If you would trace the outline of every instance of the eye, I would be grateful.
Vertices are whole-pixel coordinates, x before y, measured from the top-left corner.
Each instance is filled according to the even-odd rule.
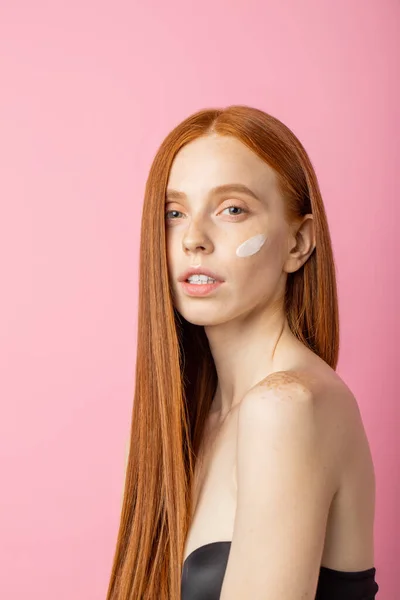
[[[171,211],[166,211],[165,214],[166,219],[168,217],[166,216],[170,213],[174,213],[183,214],[179,211],[175,210],[169,210]],[[176,220],[174,219],[167,219],[169,220]]]
[[[232,208],[238,210],[243,212],[241,213],[231,214],[229,215],[234,217],[237,216],[242,216],[240,215],[249,212],[245,209],[241,207],[234,205],[232,205],[228,207],[224,209],[223,209],[222,213],[223,212]]]
[[[227,207],[220,212],[222,213],[227,210],[231,209],[235,209],[243,212],[240,213],[232,214],[229,215],[233,217],[238,217],[242,215],[243,214],[250,212],[242,207],[234,205],[230,205],[232,206]],[[184,214],[180,211],[176,210],[170,210],[165,212],[165,218],[168,220],[176,220],[176,218],[174,217],[168,217],[169,213],[174,213],[180,215]]]

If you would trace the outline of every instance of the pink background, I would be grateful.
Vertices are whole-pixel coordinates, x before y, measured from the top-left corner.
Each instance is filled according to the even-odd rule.
[[[400,471],[398,355],[398,243],[399,102],[399,5],[397,1],[315,0],[267,2],[220,0],[193,2],[123,2],[2,0],[0,7],[0,132],[1,388],[0,450],[1,464],[0,525],[1,597],[8,600],[99,600],[105,597],[117,531],[124,474],[125,446],[129,433],[136,347],[139,231],[144,186],[150,164],[161,139],[181,120],[197,109],[239,103],[254,105],[280,118],[300,137],[315,167],[326,205],[338,270],[342,339],[338,371],[358,398],[373,455],[378,483],[375,532],[377,578],[382,600],[395,599],[400,551]]]

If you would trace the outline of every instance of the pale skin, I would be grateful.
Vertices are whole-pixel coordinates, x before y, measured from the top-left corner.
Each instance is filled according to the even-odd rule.
[[[224,600],[284,598],[288,600],[314,599],[320,565],[343,571],[359,571],[374,566],[373,536],[375,485],[373,464],[358,405],[354,395],[334,370],[292,335],[284,314],[282,300],[288,273],[298,270],[310,256],[315,247],[313,215],[306,215],[297,223],[287,223],[284,217],[284,200],[278,190],[274,170],[237,139],[213,134],[188,143],[176,156],[169,176],[165,206],[168,268],[176,308],[189,322],[204,326],[218,374],[218,384],[207,422],[193,487],[194,509],[185,548],[185,558],[196,548],[213,541],[228,540],[232,542],[220,598]],[[207,297],[192,297],[184,293],[177,277],[186,269],[198,264],[211,269],[224,279],[223,284]],[[239,257],[235,251],[244,241],[263,233],[267,238],[256,253]],[[244,192],[216,193],[211,191],[214,187],[233,183],[245,184],[258,198]],[[171,190],[183,192],[180,198],[169,196]]]

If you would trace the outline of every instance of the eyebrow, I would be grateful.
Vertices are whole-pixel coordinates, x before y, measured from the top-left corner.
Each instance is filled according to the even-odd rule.
[[[261,199],[249,188],[246,185],[237,183],[228,184],[217,186],[211,189],[209,193],[210,195],[214,195],[224,193],[232,193],[237,192],[246,194],[261,202]],[[166,198],[169,200],[175,199],[176,200],[186,198],[186,193],[172,189],[168,189],[166,193]]]

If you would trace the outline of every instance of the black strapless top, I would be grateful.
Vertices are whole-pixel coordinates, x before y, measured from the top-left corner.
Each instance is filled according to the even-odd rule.
[[[231,541],[218,541],[206,544],[196,549],[187,556],[183,566],[181,584],[181,600],[219,600],[231,545]],[[375,579],[376,567],[361,571],[348,572],[336,570],[321,566],[315,600],[374,600],[379,587]]]

